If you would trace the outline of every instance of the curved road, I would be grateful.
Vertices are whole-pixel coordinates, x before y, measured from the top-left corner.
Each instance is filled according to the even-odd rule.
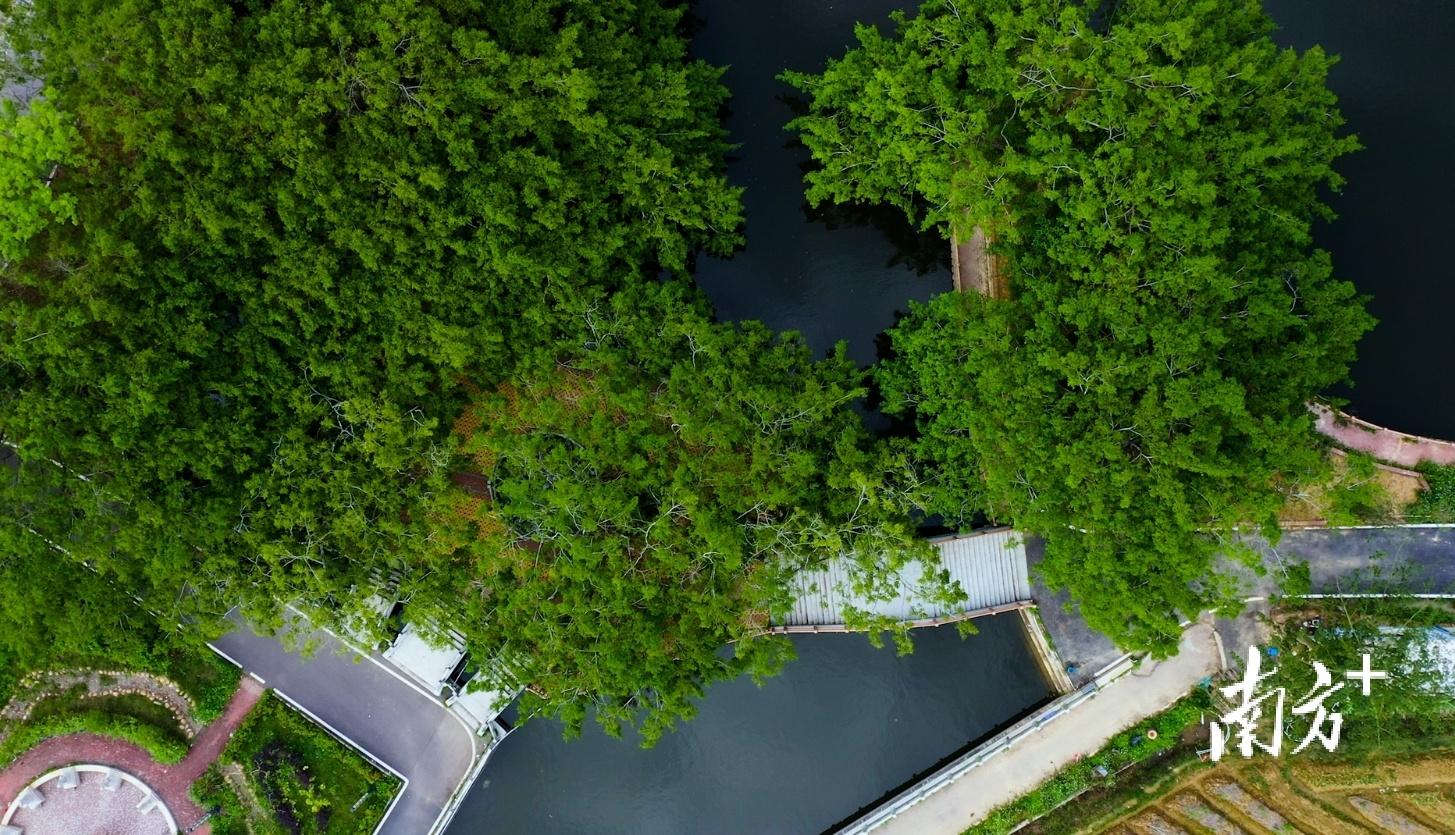
[[[306,658],[270,637],[259,636],[242,625],[212,644],[226,656],[374,756],[406,781],[406,787],[378,831],[390,835],[424,835],[432,830],[448,806],[452,796],[470,774],[476,759],[476,738],[452,712],[388,666],[386,661],[372,657],[360,658],[354,650],[329,633],[316,631],[308,638],[316,650]]]

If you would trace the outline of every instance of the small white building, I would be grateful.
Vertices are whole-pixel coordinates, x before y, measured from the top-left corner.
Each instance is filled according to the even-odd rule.
[[[446,685],[456,668],[464,658],[465,652],[456,645],[441,647],[435,646],[423,637],[413,624],[408,624],[396,640],[383,652],[383,656],[403,672],[420,683],[430,694],[443,698],[453,694],[446,692]]]
[[[413,624],[407,624],[398,637],[383,653],[383,657],[441,701],[478,733],[492,724],[502,711],[514,699],[514,694],[484,690],[470,691],[467,686],[473,675],[468,657],[457,638],[441,648],[427,640]]]

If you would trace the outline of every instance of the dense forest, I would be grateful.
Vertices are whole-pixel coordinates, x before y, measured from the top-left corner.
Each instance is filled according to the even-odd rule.
[[[686,58],[680,9],[649,1],[350,4],[59,1],[6,7],[14,75],[43,80],[40,97],[3,111],[3,316],[0,320],[0,434],[19,456],[0,501],[12,525],[143,601],[161,621],[215,632],[233,605],[258,624],[278,625],[290,603],[320,622],[383,630],[366,603],[374,593],[409,597],[411,617],[465,633],[477,658],[510,658],[488,668],[576,723],[593,706],[609,724],[645,705],[648,717],[685,715],[706,681],[778,668],[790,648],[784,639],[739,640],[734,658],[718,658],[722,645],[758,634],[783,597],[782,573],[848,551],[879,572],[920,554],[900,504],[873,487],[883,460],[849,407],[863,392],[861,374],[840,356],[817,362],[795,336],[712,323],[698,291],[660,274],[683,274],[692,252],[729,253],[740,240],[740,194],[724,180],[721,70]],[[450,477],[488,451],[499,506],[471,521]],[[18,651],[65,638],[44,620],[7,638]],[[7,558],[5,586],[48,587],[31,561]],[[475,436],[454,432],[467,404],[490,418]]]
[[[1341,183],[1332,162],[1355,148],[1324,80],[1332,60],[1316,47],[1302,54],[1276,47],[1259,0],[1208,0],[1178,4],[1133,0],[1100,6],[1045,0],[930,0],[891,37],[861,27],[858,46],[818,76],[789,75],[812,98],[809,112],[794,123],[821,167],[807,176],[811,201],[876,201],[900,207],[926,227],[985,231],[1012,291],[1008,301],[948,293],[914,309],[891,333],[895,355],[878,373],[890,411],[913,416],[919,431],[916,456],[937,475],[930,507],[958,519],[979,508],[1045,539],[1044,578],[1070,591],[1087,621],[1126,647],[1172,652],[1184,615],[1238,602],[1213,570],[1215,554],[1253,556],[1234,531],[1277,533],[1275,515],[1291,482],[1316,479],[1325,466],[1305,402],[1345,378],[1359,337],[1373,324],[1351,283],[1332,277],[1329,255],[1311,247],[1311,223],[1331,216],[1318,194]]]
[[[780,670],[792,647],[763,629],[788,604],[788,575],[846,554],[866,590],[931,553],[914,531],[930,515],[963,526],[978,512],[1046,539],[1045,579],[1070,589],[1089,621],[1129,648],[1168,650],[1181,614],[1228,601],[1210,565],[1238,527],[1272,529],[1281,484],[1324,466],[1303,402],[1343,377],[1369,317],[1309,238],[1337,157],[1354,149],[1325,83],[1330,57],[1275,49],[1258,2],[1117,3],[1105,15],[1053,0],[930,1],[891,36],[862,28],[858,46],[818,75],[788,75],[810,100],[792,127],[814,155],[810,201],[887,203],[946,235],[986,229],[1014,289],[1008,301],[949,293],[915,309],[892,333],[894,358],[870,373],[753,322],[719,323],[689,274],[695,252],[727,256],[742,242],[740,191],[726,182],[721,69],[688,57],[683,8],[650,0],[409,0],[388,4],[147,0],[3,0],[8,79],[39,79],[39,95],[0,107],[0,435],[9,456],[0,487],[1,662],[33,652],[87,652],[145,610],[163,632],[216,635],[233,606],[258,625],[276,627],[291,604],[322,624],[383,634],[373,596],[406,599],[411,620],[462,635],[490,685],[525,689],[525,714],[643,726],[648,742],[685,716],[711,681]],[[871,436],[854,407],[872,386],[917,428],[910,439]]]

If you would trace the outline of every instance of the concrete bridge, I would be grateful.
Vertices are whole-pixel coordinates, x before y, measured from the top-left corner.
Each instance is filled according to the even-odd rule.
[[[888,601],[870,601],[851,587],[848,562],[836,559],[822,570],[801,574],[796,578],[797,600],[789,613],[770,630],[779,633],[847,632],[844,612],[849,609],[885,616],[912,627],[935,626],[976,617],[1033,607],[1027,560],[1022,535],[1010,528],[1003,527],[967,534],[942,537],[930,541],[937,547],[944,567],[969,597],[950,607],[925,602],[916,592],[922,577],[922,569],[917,562],[907,566],[898,579],[898,594]]]

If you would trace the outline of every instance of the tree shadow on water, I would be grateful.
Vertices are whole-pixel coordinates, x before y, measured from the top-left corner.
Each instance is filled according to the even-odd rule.
[[[893,252],[884,264],[886,268],[907,267],[919,275],[938,273],[948,274],[951,268],[951,253],[948,241],[936,231],[921,231],[909,223],[903,212],[896,207],[881,205],[824,203],[817,207],[810,206],[806,201],[799,207],[809,221],[824,225],[829,231],[858,227],[873,227],[893,246]]]
[[[897,207],[881,204],[849,203],[845,204],[825,203],[815,207],[805,201],[799,206],[807,221],[821,224],[830,231],[859,227],[873,227],[893,246],[893,253],[885,264],[886,268],[907,267],[921,276],[936,272],[948,273],[951,267],[950,247],[946,238],[936,231],[922,231]],[[783,147],[799,156],[800,182],[805,182],[806,175],[820,168],[795,133]],[[802,94],[784,93],[778,97],[795,118],[809,112],[808,101]]]

